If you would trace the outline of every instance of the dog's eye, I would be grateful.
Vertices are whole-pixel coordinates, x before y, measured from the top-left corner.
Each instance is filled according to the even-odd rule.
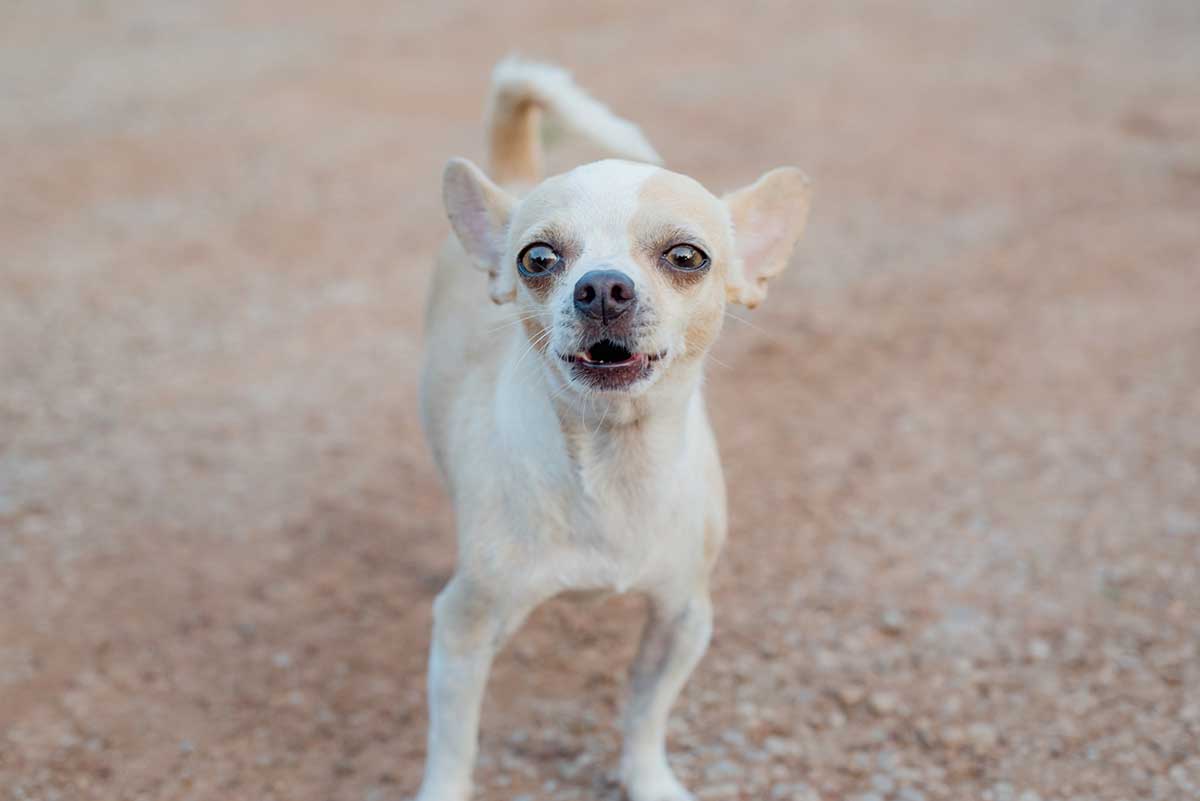
[[[546,273],[555,268],[561,261],[559,254],[551,247],[544,243],[533,243],[525,248],[517,259],[521,272],[528,276],[538,276]]]
[[[709,258],[704,252],[690,245],[680,244],[672,247],[664,253],[663,258],[669,267],[683,271],[698,271],[708,266]]]

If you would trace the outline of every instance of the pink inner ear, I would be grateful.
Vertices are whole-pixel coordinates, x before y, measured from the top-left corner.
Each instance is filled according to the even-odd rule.
[[[474,242],[471,246],[476,257],[491,262],[496,257],[494,236],[491,229],[490,216],[481,196],[476,188],[472,186],[469,196],[465,200],[462,219],[467,235]]]
[[[782,270],[786,263],[776,264],[780,259],[777,253],[787,233],[787,227],[776,216],[757,213],[753,213],[749,222],[748,230],[737,232],[744,237],[740,243],[743,259],[743,269],[748,280],[753,281],[775,275]]]
[[[502,245],[503,214],[507,209],[493,208],[492,203],[503,204],[506,199],[498,189],[489,192],[486,176],[473,174],[471,168],[461,165],[454,165],[448,170],[445,192],[445,198],[448,216],[461,243],[470,256],[482,266],[493,270]]]

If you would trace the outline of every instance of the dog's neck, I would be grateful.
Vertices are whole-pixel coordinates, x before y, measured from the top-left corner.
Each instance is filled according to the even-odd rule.
[[[703,357],[670,364],[652,387],[635,396],[612,393],[582,393],[574,386],[569,386],[554,365],[543,362],[544,354],[533,354],[523,336],[513,334],[509,366],[502,370],[497,390],[497,423],[507,447],[553,448],[556,439],[576,468],[605,467],[629,474],[658,470],[680,458],[686,447],[690,431],[705,421],[702,394]]]
[[[565,442],[577,446],[568,450],[602,451],[605,444],[621,443],[626,446],[647,445],[646,453],[656,452],[660,447],[681,446],[691,417],[691,407],[701,401],[702,363],[698,361],[691,364],[672,365],[670,373],[642,394],[635,396],[600,393],[585,395],[553,386],[553,381],[547,381],[547,390]]]

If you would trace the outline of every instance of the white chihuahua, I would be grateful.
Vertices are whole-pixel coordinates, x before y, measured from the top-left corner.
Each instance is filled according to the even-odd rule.
[[[727,301],[756,306],[766,295],[766,281],[784,269],[805,225],[810,196],[808,179],[794,167],[772,170],[750,186],[719,199],[691,178],[654,166],[660,159],[636,126],[613,115],[555,67],[508,59],[494,71],[487,117],[491,178],[465,159],[451,160],[444,173],[444,201],[454,232],[438,259],[427,309],[427,346],[422,395],[423,422],[456,509],[459,559],[455,575],[437,599],[428,680],[430,722],[426,771],[417,801],[464,801],[470,796],[482,697],[494,654],[538,604],[565,591],[640,592],[649,597],[651,610],[631,676],[631,695],[624,717],[620,777],[631,801],[685,801],[691,798],[668,766],[665,742],[668,711],[709,643],[712,615],[707,582],[727,532],[724,478],[701,392],[705,356],[719,333]],[[602,160],[541,181],[541,115],[626,160]],[[489,304],[480,276],[464,267],[470,261],[488,274]]]

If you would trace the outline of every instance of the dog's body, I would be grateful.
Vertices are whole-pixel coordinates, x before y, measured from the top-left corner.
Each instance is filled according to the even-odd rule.
[[[765,279],[782,270],[804,224],[808,184],[796,170],[780,170],[722,201],[688,178],[645,163],[602,160],[540,183],[539,115],[544,112],[611,151],[647,162],[658,158],[636,129],[592,100],[554,68],[509,60],[495,72],[489,115],[492,174],[506,186],[497,186],[470,163],[455,160],[446,168],[445,201],[455,232],[438,260],[427,311],[428,348],[421,399],[426,429],[455,506],[460,550],[456,575],[437,600],[430,663],[429,761],[418,801],[464,801],[470,793],[480,703],[493,654],[538,603],[565,591],[639,591],[650,598],[650,616],[632,675],[632,695],[625,717],[621,778],[633,801],[681,801],[690,798],[666,765],[665,732],[668,710],[706,647],[712,626],[707,580],[726,533],[724,481],[700,389],[705,354],[719,332],[727,298],[753,305],[765,295]],[[472,262],[489,273],[490,303]]]

